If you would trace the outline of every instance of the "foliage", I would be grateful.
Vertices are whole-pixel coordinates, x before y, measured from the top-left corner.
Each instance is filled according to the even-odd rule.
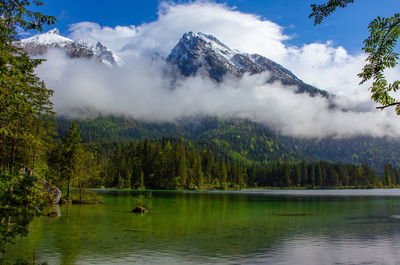
[[[93,182],[99,174],[99,168],[92,153],[89,152],[84,149],[80,135],[75,122],[72,122],[70,129],[67,134],[58,145],[57,144],[50,154],[49,163],[52,168],[53,173],[59,177],[56,181],[67,181],[67,199],[70,195],[70,191],[71,185],[78,187],[82,196],[83,188],[90,184],[91,180]]]
[[[13,45],[10,42],[18,40],[18,34],[17,30],[18,28],[22,29],[26,31],[31,30],[36,30],[43,31],[43,25],[49,25],[53,24],[57,20],[52,16],[44,15],[39,12],[34,12],[28,9],[32,4],[36,6],[44,6],[43,2],[36,0],[31,1],[29,0],[0,0],[0,18],[1,42],[6,41],[9,45]]]
[[[381,178],[368,164],[383,171],[384,165],[389,162],[397,167],[400,160],[397,150],[400,146],[396,141],[390,143],[388,139],[373,139],[369,137],[362,137],[346,139],[298,139],[290,137],[277,136],[262,126],[245,120],[219,120],[212,118],[200,119],[193,123],[185,122],[170,124],[147,123],[131,119],[113,117],[101,118],[78,122],[85,144],[94,154],[101,167],[101,173],[97,183],[91,183],[98,186],[139,189],[239,189],[245,187],[267,186],[272,187],[340,187],[351,186],[355,187],[390,186],[388,181]],[[302,157],[310,161],[320,159],[339,161],[346,161],[346,163],[318,162],[304,162]],[[63,129],[59,134],[64,135],[67,121],[59,119],[59,124]],[[114,130],[92,130],[92,128],[103,128],[107,126]],[[165,135],[184,135],[187,137],[161,137]],[[400,184],[392,181],[392,185]]]
[[[321,4],[311,4],[312,12],[309,16],[309,18],[315,17],[314,18],[314,24],[316,25],[322,23],[323,19],[328,16],[332,13],[339,7],[343,8],[347,6],[349,4],[354,3],[354,0],[329,0],[328,2]]]
[[[182,138],[174,138],[168,137],[151,141],[147,139],[136,141],[123,145],[117,144],[110,156],[104,159],[103,167],[99,185],[104,185],[108,187],[142,189],[180,189],[197,190],[210,189],[239,189],[247,187],[300,187],[304,188],[343,187],[362,187],[366,188],[398,185],[400,184],[396,169],[385,165],[386,174],[382,179],[371,167],[365,164],[360,165],[329,162],[325,161],[311,162],[301,161],[297,162],[273,161],[262,163],[244,164],[227,156],[217,157],[212,150],[206,148],[198,149],[193,142]],[[390,172],[390,181],[388,181],[387,172]]]
[[[400,80],[396,80],[390,83],[385,76],[386,70],[397,66],[399,59],[399,55],[395,50],[400,34],[400,13],[396,13],[391,17],[378,17],[369,23],[368,27],[370,35],[364,42],[364,47],[361,49],[368,55],[366,59],[367,63],[358,75],[362,80],[360,84],[366,83],[367,81],[372,80],[372,84],[370,88],[372,94],[371,99],[382,106],[377,109],[383,109],[387,107],[395,106],[396,113],[400,116],[400,103],[393,94],[399,90]],[[330,0],[326,3],[317,5],[311,4],[312,12],[309,17],[314,17],[314,24],[320,24],[324,18],[328,16],[335,11],[337,7],[345,7],[349,4],[354,2],[354,0]]]
[[[60,161],[61,167],[61,176],[66,179],[68,183],[67,198],[69,197],[70,193],[70,186],[72,181],[81,177],[82,159],[84,152],[79,132],[77,130],[77,126],[74,122],[71,124],[71,128],[67,135],[63,139],[60,147],[61,153]]]
[[[322,139],[299,139],[288,137],[281,137],[280,139],[287,148],[294,149],[303,155],[304,159],[313,161],[318,160],[323,160],[357,164],[367,164],[374,168],[379,174],[381,174],[385,165],[389,163],[396,167],[400,167],[400,155],[398,151],[400,148],[400,142],[395,139],[375,138],[368,136],[360,136],[346,139],[337,139],[333,137]]]
[[[304,159],[312,161],[319,160],[326,160],[336,162],[360,164],[366,163],[382,174],[385,163],[390,163],[396,167],[400,167],[400,156],[398,152],[400,145],[399,140],[382,138],[364,137],[354,137],[341,139],[334,137],[330,137],[322,139],[302,139],[276,135],[262,125],[246,120],[220,120],[208,117],[194,121],[184,121],[176,123],[150,123],[127,118],[107,117],[101,117],[94,119],[77,121],[85,147],[92,152],[103,169],[101,175],[105,178],[107,163],[106,158],[112,156],[111,152],[115,149],[117,142],[125,146],[134,140],[147,138],[151,140],[164,138],[170,135],[182,135],[189,141],[184,142],[186,148],[193,148],[197,150],[209,150],[218,158],[226,157],[244,165],[269,163],[276,161],[300,161]],[[65,135],[70,127],[70,121],[58,118],[59,135]],[[180,137],[167,137],[171,143],[179,141]]]
[[[0,179],[0,250],[4,251],[4,245],[12,241],[17,236],[23,236],[27,234],[27,226],[34,216],[40,211],[40,207],[43,201],[42,196],[41,182],[37,176],[42,175],[46,170],[45,156],[52,131],[52,125],[51,120],[54,115],[50,98],[54,92],[46,88],[44,83],[34,73],[36,67],[40,64],[41,60],[31,60],[22,49],[18,47],[18,30],[42,30],[43,25],[49,25],[54,23],[54,17],[43,15],[39,12],[33,12],[28,9],[32,3],[37,6],[43,5],[40,1],[18,0],[0,0],[0,7]]]
[[[18,39],[17,29],[30,30],[41,30],[43,24],[51,24],[55,21],[53,17],[43,15],[38,12],[32,12],[27,9],[30,5],[30,1],[1,0],[0,5],[0,124],[0,166],[16,175],[21,167],[29,167],[33,172],[38,161],[42,157],[51,125],[48,120],[54,115],[50,98],[54,92],[46,88],[43,82],[35,75],[34,70],[39,64],[41,60],[32,60],[15,44]],[[42,5],[40,1],[33,1],[37,5]]]
[[[400,13],[396,13],[393,17],[385,18],[378,17],[369,24],[369,29],[370,35],[364,42],[365,46],[363,49],[368,55],[366,60],[368,63],[364,66],[363,71],[358,75],[362,79],[361,84],[366,82],[369,80],[373,80],[371,88],[372,95],[371,98],[376,102],[382,105],[381,109],[391,106],[396,106],[396,113],[400,116],[400,103],[391,93],[399,91],[400,80],[397,80],[389,84],[384,74],[386,69],[393,68],[398,64],[399,54],[394,50],[400,35]]]
[[[12,243],[16,236],[24,236],[28,233],[27,226],[32,220],[34,216],[39,214],[45,201],[42,191],[42,187],[39,180],[33,176],[26,174],[13,175],[6,171],[0,171],[0,255],[5,249],[5,245],[8,243]]]

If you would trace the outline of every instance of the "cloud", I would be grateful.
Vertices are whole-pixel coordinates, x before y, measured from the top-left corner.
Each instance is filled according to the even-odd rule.
[[[84,40],[90,43],[95,44],[99,41],[106,45],[109,48],[117,52],[130,42],[136,35],[137,31],[135,26],[117,26],[113,28],[107,26],[103,27],[96,23],[90,22],[79,22],[81,23],[72,24],[69,29],[70,35],[71,38],[77,40]]]
[[[243,13],[235,10],[225,5],[202,1],[188,4],[183,4],[161,3],[159,9],[158,18],[156,21],[138,26],[127,27],[135,30],[130,41],[123,49],[124,52],[138,54],[150,54],[156,52],[166,57],[182,35],[188,31],[208,33],[218,37],[223,42],[237,49],[251,53],[257,53],[262,54],[274,60],[281,59],[286,52],[285,45],[281,42],[289,38],[282,33],[283,28],[277,24],[261,18],[255,15]],[[91,41],[104,38],[99,35],[108,35],[110,31],[117,31],[117,28],[101,27],[94,23],[83,22],[83,23],[74,24],[70,29],[72,37]],[[112,36],[118,44],[120,39],[122,43],[126,43],[126,39],[120,37],[119,33]],[[111,43],[104,40],[104,43],[108,45],[115,50],[122,51]]]
[[[347,137],[356,135],[389,136],[399,136],[400,128],[397,116],[391,111],[376,111],[375,106],[369,99],[370,95],[366,86],[360,87],[356,75],[362,67],[365,58],[362,54],[351,55],[342,47],[337,47],[330,43],[315,43],[305,44],[301,47],[287,46],[284,41],[290,38],[283,33],[283,28],[277,24],[261,18],[255,15],[242,13],[225,5],[206,2],[196,2],[188,4],[161,4],[158,19],[153,22],[136,26],[120,27],[100,27],[97,23],[84,22],[72,25],[70,29],[70,37],[95,43],[98,39],[117,52],[127,64],[118,68],[105,67],[95,62],[82,59],[70,59],[58,50],[50,50],[46,56],[48,60],[38,69],[38,73],[55,92],[54,100],[57,112],[64,115],[81,115],[80,110],[87,108],[106,114],[120,114],[153,121],[174,121],[185,116],[214,115],[223,118],[247,118],[264,124],[282,134],[300,137],[322,137],[326,136]],[[295,94],[296,87],[288,87],[278,83],[265,85],[268,72],[258,75],[226,78],[223,83],[218,84],[203,76],[199,75],[178,81],[174,90],[170,89],[171,80],[163,74],[162,65],[152,63],[149,56],[156,52],[163,56],[167,55],[183,34],[188,31],[202,32],[214,35],[229,46],[248,53],[258,53],[276,61],[289,69],[306,82],[336,94],[335,103],[344,110],[332,109],[326,99],[321,97],[311,97],[306,94]],[[389,72],[392,78],[400,78],[399,69]]]

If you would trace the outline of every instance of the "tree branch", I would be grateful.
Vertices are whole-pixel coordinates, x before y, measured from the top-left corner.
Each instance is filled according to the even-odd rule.
[[[379,107],[376,107],[376,109],[378,109],[382,110],[388,107],[395,106],[396,105],[400,105],[400,102],[397,102],[389,104]]]

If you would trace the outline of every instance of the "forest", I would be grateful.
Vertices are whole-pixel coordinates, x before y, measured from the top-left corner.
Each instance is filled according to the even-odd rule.
[[[373,168],[366,164],[359,164],[337,163],[325,161],[293,161],[281,159],[260,162],[240,159],[236,159],[223,151],[210,141],[194,141],[181,137],[145,138],[128,142],[111,142],[107,143],[89,142],[83,144],[76,123],[73,121],[71,128],[63,138],[59,139],[53,150],[49,154],[50,175],[47,179],[52,179],[55,184],[61,186],[66,183],[75,187],[101,187],[125,189],[207,190],[214,189],[224,190],[261,187],[276,188],[334,188],[347,187],[358,188],[391,187],[398,185],[400,180],[400,171],[389,164],[385,164],[383,176],[378,174]],[[78,159],[71,161],[73,156],[70,152],[75,152]],[[76,144],[77,148],[71,148],[72,143]]]
[[[231,159],[245,163],[258,163],[282,161],[293,162],[326,160],[327,161],[354,164],[367,164],[376,170],[378,174],[382,175],[386,164],[390,164],[397,168],[400,166],[400,157],[398,153],[400,142],[395,139],[385,138],[376,138],[369,136],[360,136],[345,138],[330,137],[324,138],[300,138],[285,136],[273,131],[264,125],[245,119],[225,119],[214,117],[194,117],[178,120],[174,122],[153,122],[136,119],[130,117],[106,116],[96,115],[91,118],[87,117],[76,120],[84,143],[95,143],[100,144],[118,142],[125,145],[132,141],[147,138],[152,140],[172,136],[179,136],[191,141],[197,145],[206,146],[220,156],[227,156]],[[59,138],[65,136],[70,127],[71,120],[60,116],[56,118]]]

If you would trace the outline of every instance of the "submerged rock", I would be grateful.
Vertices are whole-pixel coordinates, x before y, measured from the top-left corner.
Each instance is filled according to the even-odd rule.
[[[138,213],[145,214],[149,212],[143,207],[139,206],[132,210],[133,213]]]
[[[289,213],[277,213],[272,215],[281,216],[311,216],[316,214],[314,213],[304,213],[306,212],[293,213],[287,212]]]

